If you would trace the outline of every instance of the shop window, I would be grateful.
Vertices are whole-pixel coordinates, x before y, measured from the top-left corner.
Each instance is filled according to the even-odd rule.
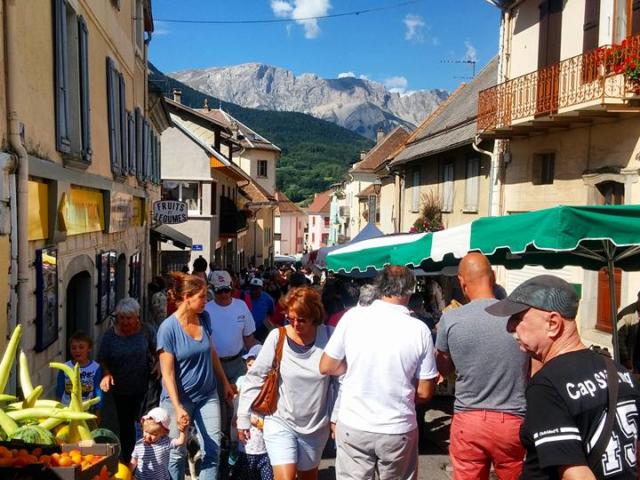
[[[261,178],[267,178],[268,176],[268,164],[267,160],[258,160],[257,165],[257,176]]]
[[[553,184],[555,171],[555,153],[541,153],[539,154],[534,154],[532,168],[532,181],[533,185],[548,185]]]

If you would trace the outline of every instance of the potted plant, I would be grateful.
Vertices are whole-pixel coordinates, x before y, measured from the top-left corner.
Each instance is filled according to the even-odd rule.
[[[420,210],[420,216],[414,223],[408,232],[412,233],[433,232],[439,231],[444,229],[442,210],[442,200],[432,191],[422,195],[422,204]]]

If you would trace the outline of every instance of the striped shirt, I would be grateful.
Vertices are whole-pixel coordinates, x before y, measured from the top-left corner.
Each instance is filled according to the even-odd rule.
[[[173,441],[170,437],[166,436],[152,444],[144,443],[143,438],[137,441],[131,457],[137,461],[135,476],[136,480],[170,480],[169,472],[168,468],[170,451],[173,446]]]

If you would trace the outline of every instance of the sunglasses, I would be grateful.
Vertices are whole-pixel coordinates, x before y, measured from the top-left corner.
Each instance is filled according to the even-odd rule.
[[[216,294],[229,293],[230,293],[232,289],[228,287],[220,287],[222,288],[215,289],[214,293]]]

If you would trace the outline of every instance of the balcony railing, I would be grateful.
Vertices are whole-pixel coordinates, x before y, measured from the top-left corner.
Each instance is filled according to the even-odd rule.
[[[562,120],[561,115],[571,112],[593,110],[599,112],[607,111],[608,105],[619,109],[627,104],[629,100],[638,99],[638,83],[629,78],[626,73],[629,59],[640,59],[640,35],[628,39],[619,46],[605,46],[562,61],[544,68],[512,79],[479,92],[477,125],[479,133],[494,134],[501,129],[508,130],[520,124],[535,127],[536,120],[548,120],[557,117]]]

